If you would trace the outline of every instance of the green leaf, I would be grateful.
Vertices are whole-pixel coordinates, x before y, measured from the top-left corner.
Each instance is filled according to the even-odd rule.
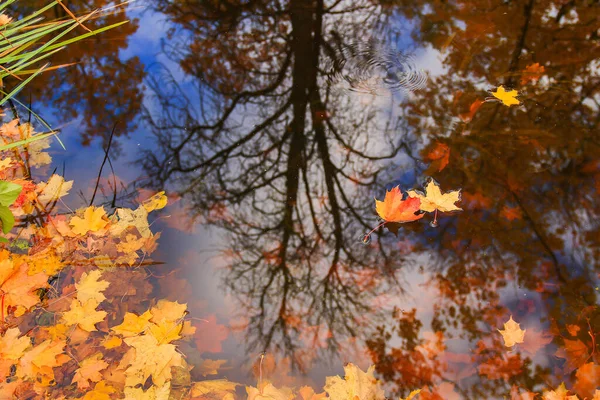
[[[0,205],[6,207],[7,207],[14,203],[14,202],[22,191],[22,186],[11,182],[5,181],[0,181]]]
[[[9,240],[3,237],[0,237],[0,243],[9,243]]]
[[[3,233],[7,234],[11,230],[14,225],[15,221],[14,217],[12,213],[8,207],[3,205],[0,205],[0,220],[2,223],[2,229]]]

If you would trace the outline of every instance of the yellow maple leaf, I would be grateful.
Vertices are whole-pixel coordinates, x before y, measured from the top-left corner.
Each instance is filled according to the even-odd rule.
[[[19,360],[16,376],[22,378],[29,378],[36,380],[40,375],[44,376],[46,381],[50,380],[54,376],[52,368],[62,365],[69,360],[69,357],[63,354],[66,343],[63,339],[56,341],[46,340],[25,353]]]
[[[208,380],[194,383],[191,389],[191,395],[194,397],[201,397],[205,399],[216,400],[222,400],[228,395],[232,395],[235,391],[236,386],[240,384],[224,379],[219,379],[217,380]]]
[[[62,314],[62,321],[68,326],[77,325],[82,329],[88,332],[97,331],[95,324],[103,321],[107,314],[105,311],[97,311],[98,302],[92,299],[82,303],[79,299],[73,299],[70,310]]]
[[[384,392],[380,385],[379,381],[374,376],[374,366],[369,367],[368,372],[364,372],[354,364],[350,363],[344,366],[345,375],[344,380],[338,376],[332,377],[327,377],[324,389],[332,400],[353,400],[357,399],[384,400],[385,396]]]
[[[110,230],[111,234],[117,236],[130,227],[135,227],[143,238],[150,238],[152,235],[147,218],[148,217],[148,213],[144,207],[141,205],[135,210],[121,208],[117,209],[116,214],[118,221],[114,223]]]
[[[136,336],[140,334],[146,330],[149,325],[149,321],[152,316],[151,311],[146,311],[145,313],[139,316],[133,313],[127,312],[124,317],[124,321],[119,325],[115,326],[111,328],[112,331],[125,337],[129,337]]]
[[[142,204],[148,213],[149,212],[160,209],[164,208],[168,203],[168,199],[166,195],[165,196],[165,191],[160,191],[144,201]]]
[[[11,157],[7,157],[0,160],[0,171],[1,171],[10,167],[11,167],[14,161],[13,160]]]
[[[102,342],[102,346],[107,349],[110,349],[118,347],[122,344],[122,339],[116,336],[111,336],[107,338]]]
[[[79,364],[79,368],[76,370],[71,383],[77,383],[78,389],[84,389],[89,388],[91,382],[97,382],[102,379],[102,375],[100,372],[110,365],[102,359],[103,355],[98,352],[82,361]]]
[[[36,185],[36,192],[38,193],[37,200],[41,203],[45,205],[51,202],[55,201],[64,196],[67,195],[73,184],[73,181],[67,181],[61,176],[57,174],[53,174],[47,182],[41,182]]]
[[[18,337],[21,335],[19,328],[9,328],[0,339],[0,355],[1,359],[16,360],[23,356],[26,349],[30,347],[31,344],[29,336]]]
[[[124,389],[125,399],[128,400],[168,400],[171,392],[171,383],[167,381],[164,385],[160,386],[152,386],[145,391],[141,388],[135,387],[127,387]]]
[[[27,264],[23,262],[19,262],[19,266],[14,265],[11,260],[5,260],[0,263],[0,295],[3,295],[4,315],[8,315],[8,307],[16,307],[15,316],[20,316],[40,301],[38,294],[36,292],[38,289],[47,287],[48,276],[43,273],[39,273],[32,276],[28,276],[28,268]]]
[[[565,386],[563,382],[556,390],[546,391],[543,392],[543,400],[578,400],[578,397],[575,395],[568,395],[568,391]]]
[[[116,389],[109,385],[103,381],[99,381],[95,386],[93,390],[86,393],[82,399],[83,400],[110,400],[114,398],[112,395],[116,393]]]
[[[491,92],[493,96],[500,100],[503,104],[507,106],[516,105],[520,104],[520,101],[516,97],[519,93],[515,90],[506,91],[502,85],[498,87],[496,92]]]
[[[523,343],[526,330],[521,330],[520,325],[513,320],[511,315],[508,321],[504,325],[504,330],[498,330],[502,336],[506,347],[511,347],[518,343]]]
[[[269,382],[264,381],[261,385],[260,383],[258,388],[254,387],[246,386],[246,391],[248,395],[247,400],[291,400],[295,398],[295,396],[291,389],[286,387],[279,389]]]
[[[131,363],[125,371],[126,375],[125,386],[134,386],[145,383],[147,379],[151,376],[153,381],[156,385],[161,386],[171,379],[171,367],[176,366],[183,366],[185,363],[180,353],[176,352],[176,346],[172,344],[161,344],[151,335],[143,335],[127,338],[123,341],[132,348],[127,353],[133,352],[131,359]]]
[[[306,386],[304,386],[299,389],[299,393],[303,400],[316,400],[325,399],[328,397],[327,396],[325,392],[319,393],[317,394],[312,387]]]
[[[71,219],[70,224],[74,233],[78,235],[83,235],[89,232],[96,232],[104,228],[108,223],[105,211],[103,207],[98,207],[90,206],[85,209],[83,213],[83,217],[75,216]]]
[[[454,204],[460,200],[460,190],[452,191],[442,194],[438,183],[434,179],[430,178],[425,188],[425,194],[415,190],[410,190],[407,192],[410,197],[419,198],[421,202],[420,207],[421,210],[427,212],[432,212],[438,210],[441,212],[460,211],[461,209]]]
[[[117,246],[117,249],[121,252],[133,255],[135,260],[138,256],[135,253],[143,247],[146,243],[147,239],[142,237],[138,237],[132,234],[127,234],[124,241],[123,239]]]
[[[77,292],[77,298],[83,303],[93,300],[99,304],[106,299],[102,292],[108,287],[110,283],[104,280],[99,280],[102,274],[101,270],[94,270],[88,273],[84,272],[79,280],[75,285]]]
[[[34,275],[42,272],[49,276],[54,276],[66,266],[52,248],[47,251],[44,251],[31,256],[24,256],[23,259],[29,264],[28,275]]]
[[[187,304],[180,304],[177,302],[173,302],[162,299],[158,301],[157,305],[150,310],[152,317],[149,321],[153,323],[149,326],[151,334],[157,339],[159,343],[167,343],[181,338],[182,331],[184,327],[183,323],[183,319],[186,313],[187,308]]]

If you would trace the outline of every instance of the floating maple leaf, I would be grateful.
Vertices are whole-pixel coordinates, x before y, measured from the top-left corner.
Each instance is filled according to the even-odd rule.
[[[437,211],[444,212],[458,211],[463,210],[454,204],[461,200],[460,190],[452,191],[446,193],[442,193],[438,183],[431,177],[425,188],[425,194],[415,190],[409,190],[408,195],[412,198],[420,199],[420,210],[427,212],[435,212],[434,221],[432,222],[432,226],[437,226]]]
[[[409,197],[403,200],[403,195],[399,187],[397,186],[386,192],[383,202],[376,199],[376,208],[377,214],[384,220],[382,222],[363,237],[363,243],[369,243],[371,234],[376,230],[387,223],[403,223],[417,220],[423,217],[423,214],[417,214],[420,206],[420,200]]]
[[[82,235],[86,234],[88,232],[96,232],[104,228],[108,223],[105,211],[103,207],[99,207],[89,206],[83,212],[83,217],[75,216],[71,219],[70,224],[73,228],[72,230],[75,234]]]
[[[562,382],[561,385],[555,390],[548,391],[544,391],[543,396],[543,400],[578,400],[578,397],[575,395],[568,395],[568,391]]]
[[[420,208],[421,200],[409,197],[403,200],[403,195],[399,187],[397,186],[386,192],[383,202],[376,199],[376,210],[378,214],[384,221],[391,222],[408,222],[418,220],[424,216],[421,214],[416,214]]]
[[[501,101],[504,105],[508,106],[515,105],[519,105],[520,101],[516,97],[519,93],[515,90],[506,91],[502,85],[498,87],[496,92],[491,92],[494,97]]]
[[[504,325],[504,330],[498,330],[502,336],[506,347],[511,347],[518,343],[523,343],[526,330],[521,330],[520,325],[513,320],[511,315],[508,321]]]
[[[374,376],[374,366],[370,366],[366,373],[351,362],[344,367],[345,376],[343,380],[340,376],[331,377],[327,377],[324,389],[331,400],[365,399],[376,400],[381,400],[385,399],[385,395],[380,383]]]

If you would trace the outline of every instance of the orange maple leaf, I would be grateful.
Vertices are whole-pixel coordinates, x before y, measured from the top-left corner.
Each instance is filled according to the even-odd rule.
[[[39,297],[36,292],[38,289],[47,287],[48,276],[43,273],[39,273],[32,276],[28,275],[28,268],[27,264],[22,262],[17,268],[10,259],[6,259],[0,262],[0,297],[2,300],[3,307],[0,313],[3,319],[7,314],[9,307],[16,307],[15,316],[21,316],[30,308],[39,303]]]
[[[576,382],[573,388],[582,398],[593,398],[595,389],[600,388],[600,365],[597,365],[592,362],[583,365],[577,370],[576,375]]]
[[[388,191],[387,191],[383,202],[376,199],[376,210],[379,216],[386,222],[409,222],[417,220],[423,217],[425,214],[416,214],[420,208],[421,202],[419,198],[408,197],[403,201],[401,189],[397,186]]]

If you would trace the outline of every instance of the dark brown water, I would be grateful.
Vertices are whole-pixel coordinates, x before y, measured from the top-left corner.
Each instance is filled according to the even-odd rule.
[[[264,372],[280,385],[323,384],[325,375],[339,374],[344,361],[375,369],[390,395],[405,395],[412,389],[423,388],[422,398],[463,399],[501,399],[555,388],[562,382],[583,400],[599,383],[599,353],[600,191],[600,3],[593,1],[512,0],[468,1],[199,1],[155,1],[126,8],[131,24],[58,54],[56,64],[76,60],[82,62],[34,82],[31,98],[49,106],[68,146],[67,153],[56,148],[55,162],[89,199],[110,133],[117,122],[112,150],[113,171],[106,169],[102,201],[112,204],[111,175],[119,177],[117,205],[144,189],[166,189],[173,200],[152,227],[163,232],[156,260],[166,263],[154,268],[156,296],[187,302],[199,328],[188,361],[198,366],[206,359],[227,360],[216,376],[252,383],[251,369],[262,352],[268,354]],[[369,244],[362,243],[363,235],[379,224],[374,198],[383,199],[386,190],[398,185],[404,190],[421,187],[432,176],[444,191],[462,189],[461,213],[439,214],[437,226],[432,226],[433,215],[400,226],[395,236],[385,226],[375,231]],[[507,349],[498,330],[512,316],[526,332],[524,343]],[[518,91],[518,106],[485,101],[500,86]],[[105,1],[70,1],[73,11],[108,5]],[[98,26],[124,17],[120,14],[93,21]]]

